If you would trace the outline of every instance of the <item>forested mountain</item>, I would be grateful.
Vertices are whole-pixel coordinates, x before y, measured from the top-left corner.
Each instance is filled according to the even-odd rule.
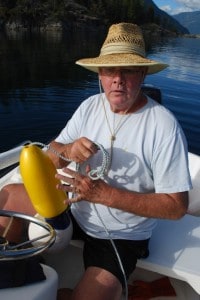
[[[176,21],[164,12],[158,9],[151,0],[101,0],[78,0],[74,1],[70,0],[0,0],[0,25],[1,29],[10,29],[14,30],[25,29],[31,30],[36,29],[41,30],[58,29],[63,30],[71,27],[104,26],[123,21],[136,23],[140,25],[145,24],[154,23],[161,27],[161,28],[170,32],[181,33],[187,33],[187,30]]]
[[[200,11],[197,11],[193,12],[187,12],[181,13],[174,15],[173,16],[178,22],[188,29],[191,34],[200,34]]]

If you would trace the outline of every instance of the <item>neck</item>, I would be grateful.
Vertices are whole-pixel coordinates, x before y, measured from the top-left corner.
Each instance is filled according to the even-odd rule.
[[[133,113],[137,111],[146,105],[147,101],[147,97],[141,92],[136,100],[130,108],[131,109],[127,112],[129,113]]]

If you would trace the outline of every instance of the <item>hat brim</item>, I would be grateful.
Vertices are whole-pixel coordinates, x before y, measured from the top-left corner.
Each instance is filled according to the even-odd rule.
[[[122,54],[118,53],[120,54],[115,54],[103,55],[98,57],[92,58],[87,58],[76,61],[76,65],[77,64],[91,71],[98,73],[100,67],[148,67],[147,75],[148,74],[153,74],[161,71],[165,69],[169,65],[159,62],[133,54]]]

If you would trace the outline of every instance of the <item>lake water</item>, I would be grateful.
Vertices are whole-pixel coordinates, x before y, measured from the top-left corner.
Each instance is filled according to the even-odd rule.
[[[58,134],[79,104],[87,97],[98,92],[97,75],[73,64],[76,59],[97,55],[103,40],[100,35],[94,32],[86,35],[82,34],[70,34],[66,35],[58,34],[29,35],[25,34],[0,35],[0,142],[0,153],[26,140],[47,142]],[[170,65],[166,70],[154,75],[147,76],[145,82],[157,86],[162,90],[163,104],[171,110],[181,123],[187,138],[190,151],[200,155],[200,46],[200,39],[180,38],[172,38],[152,43],[149,47],[148,56],[154,59],[162,61]]]

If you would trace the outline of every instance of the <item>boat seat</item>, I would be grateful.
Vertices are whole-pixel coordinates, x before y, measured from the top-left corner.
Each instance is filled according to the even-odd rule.
[[[200,216],[200,156],[190,153],[188,153],[189,159],[189,166],[191,178],[192,179],[193,189],[189,191],[189,202],[188,213],[192,215],[199,216]]]
[[[15,299],[16,300],[56,300],[57,291],[58,283],[58,276],[56,271],[52,268],[48,266],[42,264],[43,269],[46,277],[46,280],[35,283],[32,284],[19,287],[0,289],[0,299],[5,300]]]
[[[137,267],[163,275],[187,282],[200,296],[200,258],[199,260],[200,252],[200,221],[198,217],[187,215],[182,218],[183,219],[177,221],[159,220],[157,226],[154,230],[149,246],[150,254],[148,258],[139,260],[137,264]]]

